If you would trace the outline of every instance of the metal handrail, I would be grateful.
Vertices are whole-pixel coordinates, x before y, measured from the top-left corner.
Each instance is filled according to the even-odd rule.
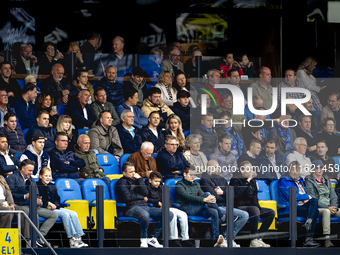
[[[31,220],[26,214],[24,211],[18,210],[12,211],[4,210],[0,210],[0,214],[12,213],[17,214],[18,214],[18,225],[19,233],[21,233],[21,214],[22,214],[33,228],[44,242],[45,242],[48,247],[54,255],[58,255],[57,254],[51,246],[47,241],[44,236],[43,236],[35,225]],[[20,253],[22,248],[21,245],[21,241],[19,241],[19,245]]]

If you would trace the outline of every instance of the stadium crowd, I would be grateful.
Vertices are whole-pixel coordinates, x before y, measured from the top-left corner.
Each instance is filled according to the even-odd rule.
[[[85,179],[93,178],[102,179],[109,187],[110,181],[97,161],[97,153],[112,154],[121,166],[123,175],[116,184],[117,199],[127,205],[123,213],[140,221],[140,247],[162,247],[157,238],[162,230],[162,181],[178,179],[175,188],[175,201],[171,201],[170,218],[170,239],[173,246],[195,246],[189,240],[188,216],[202,216],[211,219],[211,230],[214,247],[227,247],[226,236],[226,188],[229,182],[235,188],[234,209],[234,237],[250,218],[250,247],[271,247],[262,240],[275,216],[275,210],[259,205],[257,180],[263,180],[268,184],[278,180],[280,203],[288,205],[279,212],[284,215],[289,213],[288,187],[297,187],[297,215],[307,218],[302,227],[307,234],[303,245],[307,247],[317,247],[321,245],[313,239],[317,217],[321,216],[326,248],[334,246],[330,239],[331,230],[330,217],[339,217],[337,189],[332,188],[332,182],[338,183],[339,175],[340,137],[340,93],[331,90],[324,104],[319,94],[325,87],[320,86],[312,73],[318,62],[312,57],[306,58],[297,69],[286,69],[283,80],[277,87],[279,103],[282,88],[304,88],[312,94],[310,100],[302,104],[312,115],[306,115],[293,104],[288,104],[284,116],[278,107],[270,116],[251,113],[251,109],[264,111],[271,108],[273,99],[270,67],[263,66],[256,70],[245,53],[235,57],[232,53],[225,54],[224,64],[214,66],[204,58],[204,51],[196,45],[189,47],[191,58],[182,64],[180,44],[175,43],[168,48],[166,58],[160,48],[151,49],[149,62],[143,66],[133,66],[133,55],[124,54],[124,38],[117,36],[112,41],[113,53],[106,56],[96,57],[99,35],[93,31],[81,47],[73,41],[65,54],[55,50],[55,44],[48,42],[44,43],[42,56],[37,57],[32,54],[33,46],[21,43],[15,64],[5,61],[0,63],[0,210],[22,210],[29,214],[29,185],[37,186],[38,197],[38,215],[47,219],[39,228],[44,237],[58,218],[62,218],[71,248],[87,247],[80,237],[85,235],[79,224],[76,213],[60,206],[60,201],[54,181],[63,178],[73,178],[81,185]],[[240,89],[245,97],[244,115],[233,114],[233,93],[228,89],[215,89],[215,85],[220,84],[221,79]],[[0,227],[11,227],[12,214],[1,214]],[[303,99],[305,95],[293,90],[286,94],[288,99]],[[26,74],[22,88],[16,79],[11,77],[12,73]],[[150,217],[160,222],[149,236],[148,231]],[[247,104],[247,87],[252,87],[252,105]],[[29,240],[28,224],[23,222],[23,236]],[[40,83],[33,74],[50,75]],[[90,83],[91,74],[103,77],[98,82]],[[72,70],[71,53],[76,55],[76,69]],[[244,126],[239,123],[254,119],[253,124]],[[40,247],[47,246],[39,237],[36,244]],[[121,160],[123,154],[131,154],[125,161]],[[243,82],[246,75],[252,83]],[[177,218],[180,224],[180,235],[177,228]],[[261,226],[258,230],[259,218],[263,219]],[[202,115],[204,105],[208,113]],[[217,119],[224,123],[215,125]],[[234,240],[233,247],[240,247]],[[298,124],[292,128],[291,122]],[[155,85],[152,79],[158,79]]]

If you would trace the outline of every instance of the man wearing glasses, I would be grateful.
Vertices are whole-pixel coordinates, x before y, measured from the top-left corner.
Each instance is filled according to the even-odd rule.
[[[335,92],[333,92],[333,93],[329,95],[327,102],[328,102],[328,105],[324,106],[321,112],[321,123],[324,119],[329,118],[334,118],[336,121],[336,130],[340,131],[340,94]]]
[[[156,162],[157,164],[157,170],[161,172],[163,176],[163,181],[167,180],[165,179],[182,178],[183,176],[183,168],[187,165],[189,165],[188,161],[185,158],[182,153],[178,152],[177,149],[179,145],[179,143],[177,137],[171,135],[167,135],[165,139],[165,143],[164,147],[165,147],[157,156]]]
[[[286,159],[286,165],[288,166],[294,161],[295,161],[299,162],[301,166],[301,170],[300,175],[303,179],[308,175],[310,174],[311,161],[310,158],[306,157],[306,152],[308,147],[306,139],[302,137],[299,137],[295,139],[293,144],[294,148],[294,152],[289,154]]]
[[[8,95],[6,91],[2,87],[0,90],[0,127],[4,127],[4,116],[10,111],[15,113],[15,110],[11,107],[8,104]],[[21,127],[18,121],[17,120],[17,125],[20,129]]]
[[[180,61],[181,53],[178,47],[171,47],[169,50],[169,59],[166,59],[162,61],[162,71],[169,71],[172,75],[172,77],[177,70],[181,70],[184,74],[184,64]]]

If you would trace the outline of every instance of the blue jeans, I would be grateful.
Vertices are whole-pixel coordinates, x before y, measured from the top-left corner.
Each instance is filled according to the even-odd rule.
[[[234,239],[235,237],[238,233],[243,227],[246,223],[249,218],[249,214],[245,211],[234,208],[233,210],[234,214]],[[222,207],[224,206],[220,207],[219,208],[223,211],[221,212],[226,212],[226,207]]]
[[[211,217],[211,222],[212,232],[214,243],[217,241],[219,234],[219,228],[220,218],[225,215],[223,213],[217,205],[216,203],[214,204],[208,204],[208,207],[205,207],[205,204],[195,204],[191,203],[186,206],[183,210],[183,211],[187,213],[188,216],[201,216],[205,218],[207,218]],[[226,237],[226,228],[224,227],[222,231],[221,229],[221,233],[225,239]],[[205,192],[205,193],[200,196],[202,197],[207,197],[211,194],[209,192]]]
[[[99,179],[103,180],[105,183],[106,183],[109,188],[110,181],[111,181],[109,177],[103,177]]]
[[[151,235],[151,237],[153,237],[157,238],[161,232],[162,230],[162,209],[160,208],[151,207],[147,206],[134,206],[126,212],[126,216],[133,217],[138,219],[140,223],[140,238],[148,238],[148,234],[147,232],[149,224],[149,220],[151,216],[154,220],[158,220],[159,222],[154,230]],[[173,220],[174,215],[170,210],[169,215],[170,217],[169,221]]]
[[[77,213],[71,210],[65,209],[66,208],[61,208],[53,211],[56,212],[61,219],[62,217],[63,224],[68,238],[74,237],[76,238],[80,237],[84,235],[84,233],[79,221]]]
[[[304,217],[308,219],[312,219],[311,229],[308,231],[307,236],[312,237],[314,236],[315,226],[316,228],[316,222],[319,215],[318,206],[318,201],[316,198],[312,198],[306,203],[301,206],[297,206],[297,216]]]

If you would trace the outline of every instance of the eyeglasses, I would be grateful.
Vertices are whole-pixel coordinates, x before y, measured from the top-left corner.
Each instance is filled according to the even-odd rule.
[[[7,94],[5,95],[1,95],[1,97],[8,97],[10,95]]]
[[[304,147],[307,147],[307,145],[305,144],[296,144]]]
[[[127,116],[125,117],[130,119],[132,118],[135,118],[135,116]]]
[[[326,126],[330,127],[335,126],[335,124],[326,124]]]
[[[172,56],[178,58],[182,56],[180,55],[170,54],[172,55]]]
[[[174,144],[166,143],[171,146],[175,146],[178,147],[180,145],[178,144]]]

